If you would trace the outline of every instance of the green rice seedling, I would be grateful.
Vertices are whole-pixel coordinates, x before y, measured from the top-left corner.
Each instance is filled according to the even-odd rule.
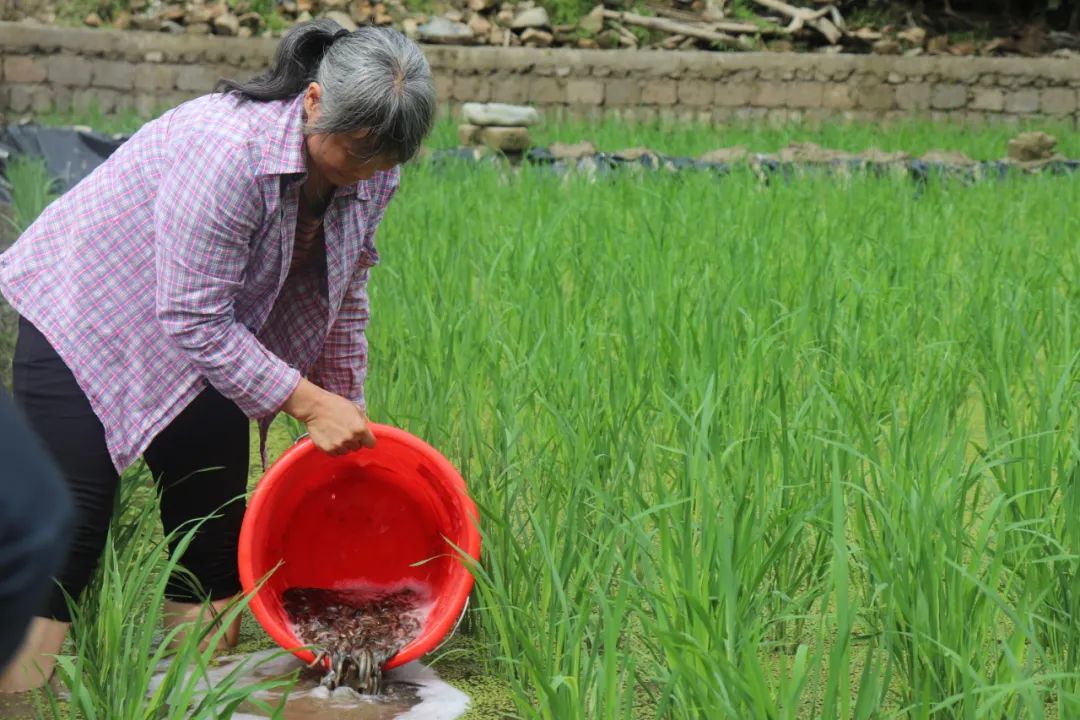
[[[12,202],[10,207],[8,220],[16,236],[26,229],[55,197],[52,191],[52,179],[48,174],[43,162],[18,155],[7,162],[4,170],[7,182],[11,189]]]
[[[161,632],[161,605],[170,573],[180,570],[181,558],[201,523],[177,531],[174,536],[161,537],[156,493],[144,468],[124,475],[117,511],[95,579],[78,603],[71,599],[73,653],[58,656],[56,673],[67,697],[63,704],[50,692],[49,717],[116,720],[158,718],[229,718],[244,702],[260,706],[280,717],[280,706],[275,710],[253,697],[257,692],[288,687],[292,679],[245,682],[243,676],[254,664],[244,661],[222,678],[209,682],[215,649],[230,623],[238,617],[250,598],[239,599],[220,614],[220,623],[204,625],[197,633],[191,625]],[[177,544],[171,552],[168,546],[175,538]]]

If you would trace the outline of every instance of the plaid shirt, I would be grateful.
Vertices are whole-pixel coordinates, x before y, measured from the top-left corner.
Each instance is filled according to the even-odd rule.
[[[300,100],[240,103],[232,96],[214,94],[185,103],[144,126],[97,169],[48,208],[8,251],[0,255],[0,291],[18,312],[42,331],[74,374],[104,426],[108,448],[117,470],[123,470],[209,384],[234,401],[249,417],[261,419],[262,432],[305,374],[315,384],[362,404],[366,366],[367,283],[369,268],[379,261],[373,235],[399,182],[397,169],[337,190],[324,218],[326,269],[289,275],[301,183],[306,176]]]

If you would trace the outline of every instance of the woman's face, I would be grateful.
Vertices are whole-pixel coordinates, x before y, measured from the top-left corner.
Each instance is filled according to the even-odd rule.
[[[307,151],[315,170],[332,185],[339,186],[352,185],[358,181],[371,179],[376,172],[389,170],[398,164],[394,159],[381,156],[365,159],[365,140],[369,130],[361,129],[347,133],[314,134],[307,136]],[[321,87],[313,81],[305,92],[304,105],[309,125],[317,121],[321,110]]]

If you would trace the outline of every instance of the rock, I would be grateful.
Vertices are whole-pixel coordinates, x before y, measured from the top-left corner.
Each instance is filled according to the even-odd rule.
[[[131,17],[131,23],[134,28],[141,31],[154,32],[160,31],[162,26],[162,20],[156,16],[139,14]]]
[[[441,17],[435,17],[429,22],[419,27],[418,32],[420,39],[431,43],[453,44],[465,42],[471,42],[474,38],[472,31],[464,24],[451,21]]]
[[[526,10],[517,14],[509,24],[512,29],[521,30],[531,28],[545,28],[550,27],[550,21],[547,12],[543,7]]]
[[[580,19],[577,25],[579,29],[591,35],[597,34],[603,30],[604,18],[604,9],[603,5],[596,5],[590,13]]]
[[[347,31],[352,32],[358,29],[358,26],[348,14],[339,10],[336,10],[325,13],[324,17],[335,22]]]
[[[597,49],[599,47],[595,39],[589,38],[580,38],[577,42],[577,47],[581,49]]]
[[[922,47],[926,43],[927,33],[923,28],[917,27],[912,27],[897,34],[897,39],[913,47]]]
[[[240,26],[237,37],[242,38],[249,38],[253,36],[254,32],[252,28],[247,26]]]
[[[1040,27],[1036,25],[1028,25],[1022,31],[1019,38],[1016,43],[1016,47],[1021,53],[1031,56],[1036,56],[1042,54],[1046,48],[1047,38],[1045,31]]]
[[[858,158],[868,163],[877,164],[894,164],[905,163],[911,160],[911,155],[902,151],[889,152],[881,150],[877,148],[871,148],[857,155]]]
[[[375,11],[368,0],[355,0],[349,6],[349,13],[354,22],[360,25],[367,24],[372,18]]]
[[[223,3],[218,3],[207,6],[210,13],[211,21],[223,15],[229,11],[228,7]]]
[[[744,146],[737,146],[729,148],[720,148],[705,153],[698,158],[700,162],[727,164],[745,161],[748,156],[748,149]]]
[[[955,56],[971,56],[975,54],[976,50],[976,46],[973,42],[965,41],[952,45],[949,49],[949,53]]]
[[[507,153],[517,153],[528,149],[533,144],[528,131],[525,127],[511,127],[489,126],[482,128],[480,135],[480,141],[487,147]]]
[[[207,6],[201,5],[192,5],[188,11],[185,18],[185,24],[189,26],[202,23],[208,24],[214,19],[211,11]]]
[[[496,21],[503,26],[508,25],[514,20],[514,14],[513,10],[507,9],[501,9],[496,16]]]
[[[1008,51],[1014,49],[1012,40],[1005,38],[995,38],[984,45],[980,50],[980,54],[985,55],[992,55],[1000,51]]]
[[[475,12],[483,12],[493,7],[496,3],[492,0],[469,0],[467,5],[469,9]]]
[[[297,4],[294,0],[283,0],[279,6],[279,11],[285,14],[295,16],[299,11]]]
[[[480,138],[483,128],[480,126],[466,123],[458,126],[457,132],[460,145],[465,146],[472,146],[480,143]]]
[[[419,24],[414,20],[410,18],[407,18],[402,21],[402,32],[410,39],[416,40],[418,34],[418,30]]]
[[[792,41],[785,39],[780,39],[769,42],[767,45],[768,50],[772,52],[782,52],[787,53],[794,52],[795,46]]]
[[[479,14],[474,14],[472,18],[469,21],[468,26],[476,37],[484,37],[490,34],[492,26],[491,22]]]
[[[528,28],[521,34],[521,41],[525,46],[532,47],[550,47],[554,41],[554,37],[551,33],[533,28]]]
[[[871,49],[873,54],[882,55],[900,55],[903,49],[900,43],[895,40],[886,38],[877,41],[873,44]]]
[[[540,123],[540,116],[536,109],[530,106],[514,105],[499,103],[471,103],[467,102],[462,107],[463,116],[466,122],[482,126],[531,126]]]
[[[245,27],[255,31],[261,28],[264,22],[262,16],[256,12],[248,12],[239,16],[239,22],[242,28]]]
[[[296,22],[299,23],[309,22],[313,20],[313,16],[309,10],[303,10],[299,12],[296,18]]]
[[[128,9],[133,12],[138,12],[144,10],[148,4],[147,0],[130,0],[127,4]]]
[[[931,54],[942,54],[946,52],[949,44],[948,37],[944,35],[932,37],[926,44],[926,51]]]
[[[164,52],[157,50],[149,51],[144,55],[144,61],[148,63],[160,63],[164,62]]]
[[[637,161],[644,157],[649,157],[656,158],[660,155],[655,151],[646,147],[635,147],[617,151],[612,155],[616,158],[625,161]]]
[[[187,34],[196,35],[206,35],[211,34],[211,27],[209,23],[194,23],[186,25],[185,30]]]
[[[227,12],[214,19],[213,23],[213,27],[216,34],[226,36],[235,36],[238,34],[240,27],[239,19],[231,13]]]
[[[348,3],[348,0],[321,0],[321,4],[324,11],[341,9],[345,8]]]
[[[501,46],[508,42],[510,31],[495,25],[493,25],[488,36],[488,44],[495,46]]]
[[[931,150],[925,154],[919,159],[926,163],[943,165],[967,167],[975,165],[976,161],[964,154],[956,151],[936,150]]]
[[[1052,158],[1058,141],[1055,137],[1043,132],[1027,132],[1016,136],[1008,142],[1008,157],[1012,160],[1022,162],[1028,162],[1048,159]]]
[[[379,26],[385,26],[393,24],[394,20],[392,16],[386,12],[384,7],[381,5],[376,5],[375,12],[374,23]]]
[[[443,14],[443,17],[452,22],[463,22],[464,18],[464,14],[462,12],[455,9],[451,9]]]
[[[850,33],[850,36],[863,42],[872,43],[882,39],[882,33],[869,27],[863,26]]]
[[[558,160],[576,160],[583,157],[595,155],[597,153],[597,149],[593,143],[588,141],[584,141],[572,144],[554,143],[550,146],[549,150],[553,157]]]
[[[184,34],[184,27],[175,21],[165,20],[162,24],[160,31],[169,34]]]
[[[178,5],[171,5],[160,10],[159,17],[164,21],[180,22],[185,16],[185,11],[183,7]]]
[[[778,156],[781,161],[791,163],[824,164],[848,160],[853,157],[850,153],[823,148],[813,143],[805,142],[790,144],[779,151]]]
[[[126,30],[130,28],[132,24],[132,14],[126,11],[120,11],[115,14],[113,20],[112,24],[115,29],[122,30]]]
[[[101,17],[95,12],[90,12],[84,19],[84,24],[90,27],[100,27],[102,23]]]

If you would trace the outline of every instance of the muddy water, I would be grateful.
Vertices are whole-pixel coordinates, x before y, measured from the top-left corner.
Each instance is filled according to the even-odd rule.
[[[274,708],[285,699],[282,717],[286,720],[453,720],[464,713],[470,703],[467,696],[438,678],[434,671],[415,661],[384,673],[384,688],[380,695],[364,695],[345,687],[339,687],[332,691],[320,684],[321,673],[307,668],[292,655],[282,655],[280,650],[268,650],[245,656],[220,657],[218,665],[209,671],[209,683],[218,682],[243,663],[244,669],[239,684],[247,685],[270,679],[286,677],[299,670],[299,679],[285,698],[284,690],[258,693],[255,698]],[[271,717],[270,713],[250,704],[240,708],[232,717],[236,720],[260,720]]]

